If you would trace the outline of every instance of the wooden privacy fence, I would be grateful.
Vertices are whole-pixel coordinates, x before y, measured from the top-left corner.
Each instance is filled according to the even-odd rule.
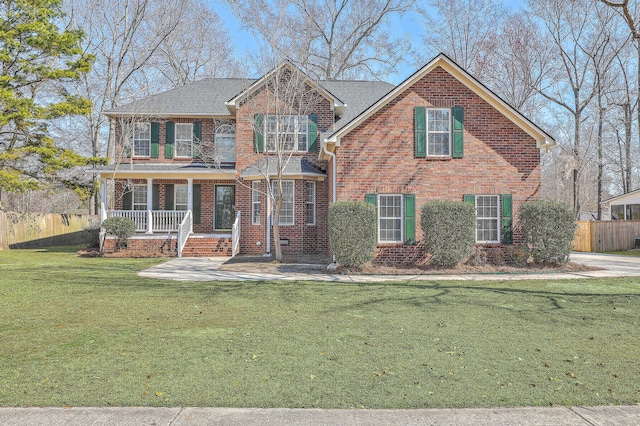
[[[634,221],[616,220],[614,221],[578,221],[578,226],[573,243],[575,251],[588,252],[600,252],[629,250],[635,248],[635,239],[640,237],[640,221]]]
[[[99,222],[99,217],[95,215],[53,214],[23,213],[8,212],[0,211],[0,249],[17,248],[35,248],[59,245],[82,244],[91,243],[92,233],[86,230]]]

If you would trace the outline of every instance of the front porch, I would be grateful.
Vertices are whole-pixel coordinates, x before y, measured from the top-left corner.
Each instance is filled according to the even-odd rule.
[[[124,217],[133,221],[136,229],[136,235],[129,238],[126,248],[119,250],[135,256],[172,256],[183,257],[234,256],[239,253],[239,248],[241,213],[237,214],[230,233],[208,234],[194,234],[193,229],[193,215],[191,210],[181,211],[153,210],[107,210],[103,208],[101,214],[102,220],[112,217]],[[101,251],[112,252],[116,250],[116,237],[107,235],[103,230],[100,235]]]

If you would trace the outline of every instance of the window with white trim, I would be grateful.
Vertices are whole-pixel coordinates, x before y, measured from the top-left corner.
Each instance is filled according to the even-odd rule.
[[[499,196],[495,195],[476,195],[475,206],[476,204],[476,242],[481,243],[496,243],[500,242],[499,229],[500,219]]]
[[[236,137],[235,128],[231,125],[222,125],[216,129],[215,138],[215,151],[216,161],[219,163],[234,163],[236,160]]]
[[[279,225],[294,225],[294,180],[282,180],[282,192],[283,198],[281,208],[280,210]],[[278,181],[272,181],[272,189],[276,203],[279,199],[277,187]]]
[[[265,123],[266,146],[268,151],[276,151],[279,143],[281,151],[307,151],[308,116],[290,115],[279,116],[273,115],[267,115]]]
[[[316,225],[316,182],[311,181],[306,183],[306,225]]]
[[[193,156],[193,123],[175,123],[175,157],[192,158]]]
[[[429,108],[427,111],[427,156],[450,156],[450,145],[451,139],[450,134],[451,122],[450,109],[438,108]]]
[[[252,184],[252,225],[259,225],[260,223],[261,200],[260,187],[260,181],[253,181]]]
[[[147,185],[133,185],[132,208],[134,210],[147,210]]]
[[[378,218],[379,222],[378,231],[378,241],[382,243],[387,243],[391,242],[398,243],[402,243],[402,194],[394,194],[392,195],[378,195]]]
[[[134,122],[133,125],[132,137],[133,157],[150,157],[151,133],[151,123]]]
[[[188,185],[175,185],[174,188],[175,193],[174,196],[174,210],[187,210],[188,204]]]

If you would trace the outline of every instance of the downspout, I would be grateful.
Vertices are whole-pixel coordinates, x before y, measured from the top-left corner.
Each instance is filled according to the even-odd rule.
[[[271,199],[270,195],[271,187],[271,182],[267,177],[266,182],[268,186],[265,191],[266,195],[266,214],[267,212],[266,221],[266,245],[265,243],[266,252],[262,255],[265,257],[271,257],[270,249],[271,250],[270,244],[271,232]]]
[[[332,200],[335,204],[336,201],[337,183],[336,175],[337,171],[336,158],[336,154],[327,150],[327,145],[325,142],[322,146],[322,151],[329,156],[330,156],[332,164]],[[335,268],[336,262],[335,253],[332,257],[333,265]]]
[[[327,144],[325,143],[323,144],[322,145],[322,149],[325,154],[331,157],[332,165],[332,201],[336,203],[336,194],[337,190],[336,175],[337,168],[336,163],[336,154],[327,150]]]

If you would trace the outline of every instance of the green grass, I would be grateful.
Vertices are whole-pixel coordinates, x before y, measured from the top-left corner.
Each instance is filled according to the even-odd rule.
[[[610,254],[628,256],[635,257],[639,257],[640,255],[640,250],[626,250],[624,251],[619,251],[603,252],[600,253],[604,254]]]
[[[140,278],[134,273],[159,262],[155,259],[80,259],[68,250],[17,250],[0,252],[0,406],[180,406],[380,408],[630,404],[640,403],[640,279],[492,282],[458,282],[338,283],[174,282]]]

